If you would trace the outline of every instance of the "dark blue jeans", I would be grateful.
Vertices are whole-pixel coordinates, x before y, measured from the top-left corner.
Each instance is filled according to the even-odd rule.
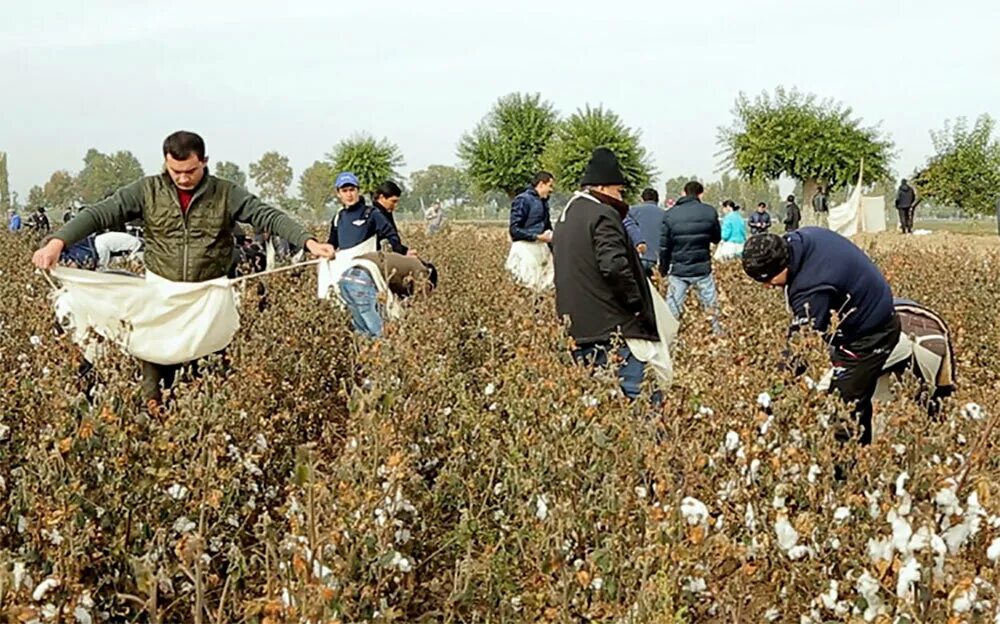
[[[617,373],[623,393],[630,399],[634,399],[639,396],[644,372],[645,364],[635,358],[627,346],[620,346],[616,353],[621,360]],[[572,353],[574,359],[578,364],[590,367],[606,368],[609,363],[609,352],[612,345],[605,343],[599,343],[575,349]]]
[[[339,287],[342,298],[351,314],[354,329],[359,333],[370,338],[377,338],[381,336],[383,325],[377,297],[377,288],[373,279],[367,270],[357,267],[353,267],[344,272],[340,280]]]

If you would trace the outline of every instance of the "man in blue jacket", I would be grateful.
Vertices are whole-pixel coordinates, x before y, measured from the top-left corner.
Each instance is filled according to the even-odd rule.
[[[509,233],[512,241],[537,241],[550,243],[552,236],[552,227],[548,199],[552,192],[555,183],[553,175],[549,172],[541,171],[534,176],[531,186],[513,199],[509,222]]]
[[[394,252],[405,254],[398,232],[379,209],[366,205],[364,198],[360,193],[358,179],[353,172],[342,172],[336,179],[337,196],[343,206],[333,218],[328,242],[336,249],[346,249],[356,246],[373,236],[377,237],[376,244],[380,245],[383,240],[388,242]]]
[[[785,235],[765,234],[750,238],[744,249],[743,266],[748,276],[766,285],[784,288],[789,306],[793,313],[790,336],[804,326],[810,326],[822,333],[829,346],[834,373],[830,388],[846,402],[855,403],[854,414],[861,428],[860,441],[864,446],[872,440],[872,399],[883,368],[900,338],[900,320],[896,313],[890,286],[878,268],[864,252],[843,236],[825,228],[807,227]],[[847,431],[840,431],[837,439],[848,440]],[[834,311],[839,317],[835,328],[831,322]]]
[[[669,276],[669,283],[667,303],[675,319],[680,319],[687,293],[690,288],[696,289],[704,309],[710,312],[713,331],[718,335],[724,333],[719,318],[716,283],[712,274],[711,257],[711,245],[721,242],[721,226],[715,208],[700,201],[705,188],[699,181],[689,181],[684,188],[684,196],[669,210],[664,214],[660,243],[660,273]]]
[[[629,211],[629,217],[636,224],[641,235],[638,240],[646,244],[645,248],[640,248],[641,261],[648,275],[658,262],[658,250],[655,245],[661,234],[665,212],[658,204],[658,193],[655,189],[647,188],[641,194],[642,203],[631,207]],[[649,245],[650,240],[654,245]]]
[[[20,217],[13,209],[9,209],[7,214],[8,220],[8,231],[12,232],[16,232],[20,230],[22,226],[22,222]]]

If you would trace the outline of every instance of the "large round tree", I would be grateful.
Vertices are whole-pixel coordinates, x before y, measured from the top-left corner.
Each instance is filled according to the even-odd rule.
[[[347,139],[340,141],[327,156],[336,173],[351,171],[358,177],[362,192],[371,193],[380,185],[388,180],[398,180],[400,176],[398,169],[405,164],[400,148],[394,143],[385,138],[377,139],[368,134],[359,134]]]
[[[558,117],[551,103],[542,100],[540,94],[513,93],[499,99],[484,119],[470,132],[462,136],[457,149],[458,158],[479,191],[484,192],[495,190],[502,191],[512,198],[526,187],[540,168],[540,158],[556,127]]]
[[[719,128],[718,140],[722,148],[723,166],[737,171],[751,180],[775,180],[784,174],[803,183],[803,203],[808,207],[820,184],[835,189],[856,181],[862,159],[864,163],[863,181],[867,184],[890,176],[889,164],[894,156],[894,144],[877,126],[866,126],[843,104],[779,87],[773,95],[764,93],[751,101],[743,92],[738,96],[733,112],[735,119],[731,126]]]
[[[594,149],[601,147],[609,148],[617,156],[626,180],[626,197],[632,200],[649,182],[656,173],[648,153],[641,144],[639,131],[627,127],[615,112],[600,107],[592,108],[588,105],[560,123],[542,158],[543,168],[552,172],[560,188],[567,191],[575,190],[578,186]]]
[[[960,118],[954,122],[946,122],[943,130],[930,132],[936,153],[916,176],[915,182],[921,195],[939,204],[957,207],[967,214],[987,214],[994,210],[1000,185],[1000,142],[994,136],[995,121],[988,115],[982,115],[971,128],[965,118]]]

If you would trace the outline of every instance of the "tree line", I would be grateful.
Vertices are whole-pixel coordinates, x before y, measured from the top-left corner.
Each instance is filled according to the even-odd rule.
[[[562,193],[574,191],[593,149],[606,146],[618,154],[626,180],[626,196],[631,200],[658,175],[638,129],[630,127],[612,110],[587,105],[565,116],[539,94],[513,93],[499,98],[476,126],[461,136],[456,147],[457,166],[434,164],[403,179],[399,172],[405,163],[401,148],[390,140],[362,133],[340,141],[325,156],[302,171],[293,192],[294,173],[286,155],[270,150],[244,170],[232,161],[220,161],[211,168],[216,175],[242,185],[252,180],[261,198],[310,219],[326,219],[334,198],[333,182],[339,171],[352,170],[358,175],[363,191],[369,193],[385,180],[397,180],[406,191],[401,209],[417,211],[427,202],[440,201],[453,208],[469,205],[502,205],[526,187],[535,172],[546,169],[555,175]],[[896,183],[890,165],[896,154],[894,143],[878,125],[867,125],[842,103],[780,87],[752,98],[741,92],[734,103],[732,123],[718,128],[720,179],[706,183],[706,200],[717,203],[727,198],[751,207],[761,200],[770,203],[778,197],[776,180],[784,176],[796,181],[796,195],[807,205],[820,186],[836,193],[854,185],[863,162],[863,183],[877,192],[890,194]],[[945,122],[943,129],[931,131],[935,154],[909,176],[928,203],[956,208],[965,214],[986,214],[995,208],[1000,187],[1000,141],[994,136],[995,120],[984,114],[970,125],[965,118]],[[31,210],[40,206],[56,210],[96,202],[145,174],[137,158],[127,150],[106,154],[90,148],[78,173],[56,170],[44,184],[32,186],[23,207]],[[0,208],[22,207],[18,196],[9,190],[6,153],[0,152]],[[667,197],[679,195],[679,188],[693,176],[671,176],[662,187]]]

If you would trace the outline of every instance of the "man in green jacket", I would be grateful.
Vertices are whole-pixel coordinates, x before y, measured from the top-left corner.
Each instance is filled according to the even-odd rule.
[[[168,135],[163,144],[166,173],[145,177],[120,189],[107,199],[86,208],[54,234],[33,256],[34,265],[47,270],[56,264],[62,251],[91,234],[114,228],[123,228],[126,222],[141,219],[144,225],[145,241],[144,261],[148,271],[171,281],[200,282],[226,276],[234,255],[233,225],[237,222],[249,223],[258,231],[270,231],[321,258],[332,258],[335,250],[331,245],[319,242],[294,220],[279,210],[263,202],[240,186],[208,174],[204,140],[198,135],[184,130]],[[149,407],[154,410],[161,402],[160,384],[169,387],[178,368],[143,362],[143,390]]]

